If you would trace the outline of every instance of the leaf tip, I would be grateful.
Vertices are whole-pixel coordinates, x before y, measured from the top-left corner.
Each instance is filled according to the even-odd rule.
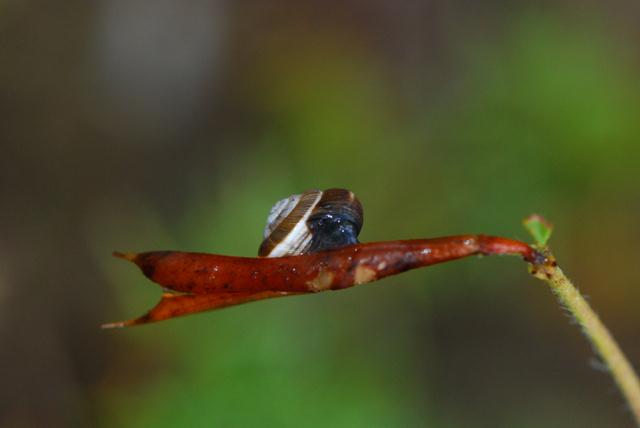
[[[541,247],[545,247],[552,234],[553,227],[552,223],[542,216],[538,214],[531,214],[522,221],[524,226],[532,236],[537,246]]]
[[[137,261],[138,254],[136,253],[126,253],[115,251],[111,254],[118,258],[119,258],[133,262]]]
[[[109,329],[122,328],[128,325],[126,321],[121,321],[117,322],[114,322],[101,324],[100,327],[101,329],[105,330]]]
[[[142,324],[149,322],[149,318],[147,314],[143,316],[138,318],[127,320],[101,324],[100,328],[104,330],[114,329],[118,329],[137,325]]]

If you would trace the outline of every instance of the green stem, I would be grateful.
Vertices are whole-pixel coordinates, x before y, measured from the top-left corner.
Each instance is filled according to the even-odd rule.
[[[556,264],[553,257],[549,255],[549,262],[542,265],[532,266],[531,271],[534,276],[548,283],[559,302],[571,312],[598,354],[607,367],[626,400],[638,426],[640,427],[640,383],[637,376],[628,360],[623,353],[611,334],[577,289]]]

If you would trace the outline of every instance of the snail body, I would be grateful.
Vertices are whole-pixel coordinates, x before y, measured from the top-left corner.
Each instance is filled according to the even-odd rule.
[[[271,209],[264,231],[264,239],[258,251],[259,257],[278,257],[299,255],[340,248],[358,243],[358,238],[363,222],[363,211],[361,203],[353,193],[345,189],[329,189],[324,191],[318,190],[310,190],[278,201]]]

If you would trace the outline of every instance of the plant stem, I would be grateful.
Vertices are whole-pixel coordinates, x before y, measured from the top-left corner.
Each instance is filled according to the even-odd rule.
[[[608,368],[626,400],[638,426],[640,426],[640,382],[631,365],[608,330],[581,294],[557,265],[553,256],[549,255],[548,262],[542,265],[533,265],[530,272],[538,278],[548,283],[561,305],[567,308],[575,318],[581,327],[584,333]]]

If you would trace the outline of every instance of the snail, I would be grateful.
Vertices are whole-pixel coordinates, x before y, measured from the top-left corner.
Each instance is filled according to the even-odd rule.
[[[353,192],[343,189],[329,189],[324,191],[316,190],[311,190],[280,200],[271,208],[264,231],[264,239],[257,254],[261,257],[278,257],[303,254],[339,248],[358,243],[358,238],[363,222],[363,214],[362,205]]]
[[[311,190],[278,201],[270,211],[257,257],[242,257],[178,251],[155,251],[139,253],[113,253],[118,257],[135,263],[147,277],[165,289],[160,302],[143,316],[131,320],[105,324],[103,328],[133,326],[263,299],[343,289],[374,281],[409,270],[479,254],[510,254],[522,256],[526,262],[538,265],[546,262],[546,258],[526,243],[508,238],[473,234],[437,238],[361,243],[357,240],[363,223],[363,210],[360,202],[353,192],[343,189]]]

